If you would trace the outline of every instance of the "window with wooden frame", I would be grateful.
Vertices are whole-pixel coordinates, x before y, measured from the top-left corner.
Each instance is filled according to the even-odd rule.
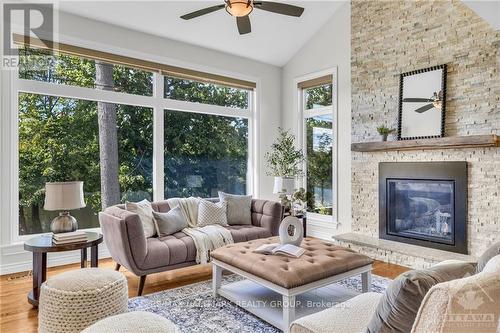
[[[336,145],[334,120],[333,75],[329,74],[297,83],[300,93],[302,140],[305,158],[305,168],[304,187],[307,193],[307,206],[308,218],[322,220],[326,217],[334,215],[336,207],[335,175]]]

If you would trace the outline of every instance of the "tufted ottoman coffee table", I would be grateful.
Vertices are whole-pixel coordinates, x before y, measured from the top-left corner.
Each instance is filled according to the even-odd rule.
[[[348,299],[357,295],[357,293],[333,284],[349,277],[361,274],[362,292],[368,292],[371,284],[371,272],[373,260],[366,256],[342,247],[316,239],[308,238],[304,239],[301,246],[307,251],[299,258],[294,258],[278,255],[266,255],[254,253],[253,250],[263,244],[279,243],[279,238],[273,237],[224,246],[211,253],[213,269],[213,288],[214,298],[218,295],[222,296],[285,332],[289,332],[290,325],[294,320],[306,315],[314,313]],[[222,270],[227,270],[245,278],[244,280],[221,286]]]

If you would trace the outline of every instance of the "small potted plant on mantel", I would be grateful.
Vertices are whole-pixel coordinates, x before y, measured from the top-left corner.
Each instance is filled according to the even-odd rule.
[[[377,128],[377,131],[381,136],[382,141],[387,141],[387,139],[388,135],[395,132],[395,129],[390,129],[384,125],[382,125]]]
[[[279,194],[282,200],[282,204],[289,200],[288,196],[293,194],[295,187],[295,179],[303,175],[302,168],[304,160],[303,150],[295,148],[295,136],[289,132],[291,131],[279,128],[278,138],[276,140],[271,146],[271,151],[266,153],[265,157],[267,161],[268,169],[267,175],[274,176],[274,193]]]

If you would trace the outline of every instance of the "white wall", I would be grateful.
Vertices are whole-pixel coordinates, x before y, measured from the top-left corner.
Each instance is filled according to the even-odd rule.
[[[257,106],[259,111],[257,144],[256,173],[259,177],[257,183],[257,197],[268,199],[276,199],[272,192],[272,178],[265,175],[264,154],[274,139],[277,127],[281,126],[281,68],[263,63],[176,41],[150,35],[69,14],[59,13],[59,21],[60,41],[129,56],[225,75],[235,75],[239,78],[257,82]],[[11,236],[15,225],[12,221],[13,211],[3,206],[10,206],[12,183],[6,179],[10,173],[7,167],[10,156],[13,156],[11,138],[6,133],[2,133],[2,149],[1,154],[2,166],[2,183],[0,197],[6,199],[2,205],[0,228],[1,237],[0,252],[0,274],[30,269],[31,265],[31,254],[22,250],[22,243],[12,243]],[[49,265],[68,263],[78,261],[78,253],[49,254]],[[2,71],[2,115],[9,113],[9,106],[6,101],[10,95],[8,90],[10,81]],[[103,246],[102,255],[108,253]]]
[[[337,89],[338,95],[338,220],[339,224],[337,229],[315,228],[308,227],[308,234],[320,237],[327,238],[335,233],[350,232],[351,220],[351,172],[350,167],[351,153],[350,149],[351,137],[351,53],[350,45],[351,41],[351,30],[350,3],[347,2],[339,8],[328,22],[319,30],[283,68],[282,91],[283,98],[282,107],[283,127],[293,129],[298,135],[299,117],[297,94],[297,88],[294,82],[296,78],[333,67],[338,67],[338,85]]]

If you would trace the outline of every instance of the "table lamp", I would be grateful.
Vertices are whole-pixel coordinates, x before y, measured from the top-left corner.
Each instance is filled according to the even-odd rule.
[[[72,181],[70,182],[48,182],[45,186],[45,196],[44,209],[50,211],[61,211],[58,216],[53,219],[51,223],[50,228],[53,233],[58,233],[76,231],[78,227],[76,219],[69,214],[69,210],[79,209],[85,207],[83,192],[83,181]]]

